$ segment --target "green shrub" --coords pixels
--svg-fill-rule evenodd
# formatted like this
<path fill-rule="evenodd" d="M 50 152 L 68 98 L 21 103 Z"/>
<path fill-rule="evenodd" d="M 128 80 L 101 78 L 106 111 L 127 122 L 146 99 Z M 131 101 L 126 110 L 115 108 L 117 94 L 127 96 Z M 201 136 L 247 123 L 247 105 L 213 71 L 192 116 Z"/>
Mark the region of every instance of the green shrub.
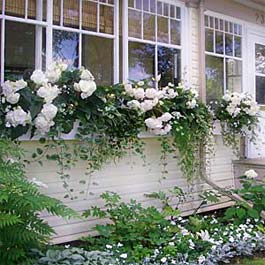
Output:
<path fill-rule="evenodd" d="M 23 154 L 18 145 L 6 140 L 0 140 L 0 260 L 2 265 L 11 265 L 24 260 L 27 254 L 28 250 L 34 247 L 38 247 L 47 242 L 50 236 L 54 231 L 40 216 L 41 211 L 46 210 L 51 214 L 66 217 L 76 216 L 75 212 L 65 206 L 59 201 L 44 195 L 40 193 L 35 185 L 25 178 L 23 166 L 20 162 Z"/>

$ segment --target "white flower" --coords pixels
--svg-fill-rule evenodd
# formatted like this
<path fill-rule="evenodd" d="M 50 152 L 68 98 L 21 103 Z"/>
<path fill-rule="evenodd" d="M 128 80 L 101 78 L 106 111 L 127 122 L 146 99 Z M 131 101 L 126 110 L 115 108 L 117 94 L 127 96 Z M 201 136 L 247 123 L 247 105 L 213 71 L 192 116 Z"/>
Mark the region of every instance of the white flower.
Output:
<path fill-rule="evenodd" d="M 139 101 L 135 100 L 130 100 L 132 101 L 127 102 L 127 105 L 129 109 L 140 109 L 141 105 Z"/>
<path fill-rule="evenodd" d="M 143 88 L 136 88 L 138 89 L 134 89 L 134 97 L 137 99 L 144 99 L 145 95 L 145 92 Z"/>
<path fill-rule="evenodd" d="M 168 258 L 164 257 L 162 259 L 161 257 L 161 262 L 164 263 L 168 260 L 166 259 Z"/>
<path fill-rule="evenodd" d="M 120 255 L 121 258 L 126 259 L 127 258 L 127 254 L 125 253 L 124 253 Z"/>
<path fill-rule="evenodd" d="M 47 120 L 51 120 L 54 119 L 57 113 L 58 109 L 56 106 L 50 103 L 46 103 L 48 104 L 44 104 L 42 109 L 41 112 L 43 115 Z"/>
<path fill-rule="evenodd" d="M 165 113 L 160 117 L 159 118 L 161 121 L 166 122 L 167 122 L 172 119 L 173 116 L 169 113 L 167 112 Z"/>
<path fill-rule="evenodd" d="M 233 243 L 235 241 L 233 237 L 231 237 L 233 236 L 229 237 L 229 242 Z"/>
<path fill-rule="evenodd" d="M 60 69 L 48 69 L 46 72 L 46 78 L 47 78 L 49 82 L 53 83 L 57 82 L 60 78 L 61 77 L 61 73 Z"/>
<path fill-rule="evenodd" d="M 6 101 L 10 103 L 11 104 L 15 104 L 19 101 L 20 97 L 20 94 L 16 93 L 13 93 L 6 96 Z"/>
<path fill-rule="evenodd" d="M 144 100 L 144 101 L 140 103 L 140 107 L 143 112 L 146 112 L 153 109 L 153 108 L 157 103 L 157 101 L 151 100 Z"/>
<path fill-rule="evenodd" d="M 19 125 L 25 126 L 31 122 L 31 116 L 29 112 L 25 112 L 20 106 L 14 109 L 15 110 L 10 110 L 6 115 L 6 126 L 9 127 L 16 127 Z"/>
<path fill-rule="evenodd" d="M 134 96 L 134 89 L 133 89 L 131 84 L 127 83 L 125 85 L 124 83 L 124 88 L 127 94 L 131 96 Z"/>
<path fill-rule="evenodd" d="M 227 102 L 229 102 L 231 99 L 231 94 L 230 93 L 226 93 L 223 97 L 223 100 Z"/>
<path fill-rule="evenodd" d="M 153 129 L 161 129 L 163 127 L 162 122 L 162 121 L 156 118 L 149 118 L 145 120 L 145 123 L 148 128 Z"/>
<path fill-rule="evenodd" d="M 36 179 L 37 178 L 32 178 L 32 181 L 31 182 L 37 186 L 40 187 L 44 188 L 48 188 L 47 184 L 43 183 L 43 182 Z"/>
<path fill-rule="evenodd" d="M 112 246 L 107 244 L 106 247 L 108 249 L 112 249 Z"/>
<path fill-rule="evenodd" d="M 91 96 L 93 94 L 97 87 L 95 82 L 92 80 L 80 80 L 79 83 L 76 83 L 74 84 L 74 88 L 77 92 L 81 92 L 81 98 L 84 99 Z"/>
<path fill-rule="evenodd" d="M 42 135 L 47 133 L 51 130 L 50 129 L 54 124 L 55 123 L 51 120 L 46 119 L 45 116 L 40 113 L 36 118 L 34 122 L 35 125 L 38 133 L 42 134 Z"/>
<path fill-rule="evenodd" d="M 40 70 L 35 70 L 32 74 L 30 78 L 35 84 L 40 85 L 45 85 L 43 84 L 47 83 L 48 79 L 46 78 L 45 73 L 44 73 Z"/>
<path fill-rule="evenodd" d="M 12 82 L 8 80 L 9 81 L 4 82 L 4 84 L 2 86 L 2 94 L 6 97 L 11 94 L 15 92 L 14 89 L 13 82 Z"/>
<path fill-rule="evenodd" d="M 16 92 L 26 87 L 27 86 L 27 82 L 22 79 L 18 80 L 14 83 L 15 89 L 16 87 Z"/>
<path fill-rule="evenodd" d="M 194 242 L 190 239 L 188 240 L 189 244 L 189 248 L 192 249 L 196 248 L 195 247 L 195 246 Z"/>
<path fill-rule="evenodd" d="M 139 86 L 143 86 L 144 85 L 144 81 L 138 81 L 137 84 Z"/>
<path fill-rule="evenodd" d="M 208 241 L 206 242 L 214 243 L 214 241 L 210 236 L 208 231 L 206 229 L 205 231 L 201 230 L 200 232 L 197 232 L 197 235 L 200 236 L 203 241 Z"/>
<path fill-rule="evenodd" d="M 206 259 L 205 256 L 201 255 L 200 255 L 198 259 L 199 264 L 203 264 L 204 263 Z"/>
<path fill-rule="evenodd" d="M 186 105 L 188 109 L 192 109 L 196 107 L 197 103 L 195 99 L 191 99 L 193 100 L 187 102 Z"/>
<path fill-rule="evenodd" d="M 175 246 L 175 243 L 173 242 L 169 242 L 168 245 L 171 246 Z"/>
<path fill-rule="evenodd" d="M 40 97 L 44 99 L 46 103 L 50 103 L 58 96 L 60 91 L 56 85 L 52 86 L 52 85 L 48 83 L 38 89 L 37 94 Z"/>
<path fill-rule="evenodd" d="M 256 170 L 251 169 L 249 170 L 248 170 L 243 174 L 248 178 L 252 178 L 252 179 L 257 177 L 259 175 L 254 171 Z"/>
<path fill-rule="evenodd" d="M 172 99 L 176 97 L 177 95 L 178 97 L 178 93 L 173 89 L 168 89 L 167 92 L 166 98 L 167 96 L 167 98 Z"/>
<path fill-rule="evenodd" d="M 153 99 L 158 96 L 158 91 L 156 89 L 152 88 L 147 88 L 145 92 L 145 96 L 150 99 Z"/>
<path fill-rule="evenodd" d="M 122 247 L 123 245 L 123 244 L 119 242 L 117 245 L 118 247 Z"/>
<path fill-rule="evenodd" d="M 92 75 L 90 71 L 84 68 L 82 68 L 80 69 L 81 73 L 80 78 L 83 80 L 88 80 L 86 81 L 92 80 L 92 81 L 94 80 L 94 76 Z"/>

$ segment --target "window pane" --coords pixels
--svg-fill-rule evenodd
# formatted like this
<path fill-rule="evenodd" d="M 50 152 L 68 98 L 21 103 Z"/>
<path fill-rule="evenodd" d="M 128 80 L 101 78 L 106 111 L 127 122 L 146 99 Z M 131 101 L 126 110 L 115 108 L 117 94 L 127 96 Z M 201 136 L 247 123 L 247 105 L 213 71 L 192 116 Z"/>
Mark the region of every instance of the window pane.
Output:
<path fill-rule="evenodd" d="M 235 35 L 234 40 L 235 56 L 241 58 L 242 56 L 242 52 L 241 50 L 242 46 L 241 41 L 241 37 L 236 36 Z"/>
<path fill-rule="evenodd" d="M 82 4 L 82 28 L 88 30 L 97 32 L 97 3 L 89 1 L 83 1 Z"/>
<path fill-rule="evenodd" d="M 227 90 L 235 92 L 241 92 L 242 90 L 242 62 L 238 60 L 232 59 L 226 59 L 226 86 Z"/>
<path fill-rule="evenodd" d="M 129 35 L 130 37 L 141 38 L 141 12 L 136 11 L 132 10 L 128 10 L 129 20 Z"/>
<path fill-rule="evenodd" d="M 53 23 L 57 25 L 61 24 L 60 23 L 61 5 L 61 0 L 53 0 Z"/>
<path fill-rule="evenodd" d="M 259 104 L 265 104 L 265 77 L 257 76 L 256 77 L 256 99 Z"/>
<path fill-rule="evenodd" d="M 65 0 L 62 2 L 64 3 L 64 7 L 63 14 L 64 18 L 63 22 L 64 26 L 68 26 L 76 28 L 79 28 L 79 1 Z"/>
<path fill-rule="evenodd" d="M 256 66 L 256 72 L 258 73 L 265 74 L 265 45 L 257 44 L 255 44 L 256 64 L 255 62 Z"/>
<path fill-rule="evenodd" d="M 97 85 L 109 85 L 113 84 L 113 40 L 105 38 L 87 35 L 83 35 L 82 42 L 82 65 L 89 69 L 94 76 L 96 81 Z"/>
<path fill-rule="evenodd" d="M 214 48 L 213 41 L 214 37 L 213 32 L 213 30 L 209 29 L 205 29 L 205 50 L 209 52 L 213 52 L 213 46 Z"/>
<path fill-rule="evenodd" d="M 181 43 L 181 23 L 180 21 L 172 20 L 170 21 L 171 25 L 170 23 L 171 29 L 171 44 L 180 45 Z"/>
<path fill-rule="evenodd" d="M 6 21 L 5 47 L 5 79 L 7 79 L 11 76 L 15 77 L 20 78 L 29 71 L 32 71 L 35 67 L 35 26 L 27 24 Z"/>
<path fill-rule="evenodd" d="M 167 43 L 169 42 L 168 27 L 168 19 L 163 17 L 159 17 L 158 15 L 157 20 L 158 25 L 157 32 L 158 30 L 157 35 L 157 37 L 159 42 Z"/>
<path fill-rule="evenodd" d="M 221 99 L 222 95 L 223 95 L 223 81 L 224 77 L 223 70 L 223 58 L 216 57 L 214 56 L 206 55 L 206 81 L 207 101 L 208 103 L 216 100 Z"/>
<path fill-rule="evenodd" d="M 155 76 L 155 46 L 153 45 L 134 42 L 129 42 L 129 79 L 132 80 L 138 80 L 149 79 Z"/>
<path fill-rule="evenodd" d="M 229 34 L 225 34 L 225 54 L 231 56 L 233 56 L 233 36 Z"/>
<path fill-rule="evenodd" d="M 79 56 L 78 55 L 79 41 L 79 37 L 78 33 L 69 32 L 65 31 L 55 30 L 53 32 L 53 59 L 57 61 L 61 60 L 68 64 L 69 66 L 78 67 Z"/>
<path fill-rule="evenodd" d="M 6 0 L 5 3 L 5 11 L 6 15 L 8 15 L 20 17 L 24 17 L 25 15 L 25 0 Z"/>
<path fill-rule="evenodd" d="M 100 32 L 111 34 L 113 34 L 114 20 L 114 11 L 113 7 L 106 6 L 104 5 L 100 5 Z"/>
<path fill-rule="evenodd" d="M 223 33 L 219 31 L 216 31 L 216 40 L 215 45 L 216 49 L 216 53 L 223 54 Z"/>
<path fill-rule="evenodd" d="M 166 86 L 169 82 L 173 83 L 177 85 L 181 80 L 181 74 L 180 59 L 181 55 L 180 50 L 176 49 L 169 48 L 163 47 L 158 47 L 158 73 L 161 74 L 161 86 Z"/>
<path fill-rule="evenodd" d="M 155 41 L 155 16 L 153 15 L 144 13 L 144 39 L 146 40 L 150 40 Z"/>

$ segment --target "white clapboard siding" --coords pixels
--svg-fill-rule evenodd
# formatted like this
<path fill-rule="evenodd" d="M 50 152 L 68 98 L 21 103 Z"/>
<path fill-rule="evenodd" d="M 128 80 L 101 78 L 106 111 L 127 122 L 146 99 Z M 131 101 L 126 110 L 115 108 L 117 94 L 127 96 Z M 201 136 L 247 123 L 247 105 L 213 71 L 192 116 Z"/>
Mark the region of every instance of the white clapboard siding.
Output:
<path fill-rule="evenodd" d="M 191 184 L 187 184 L 187 181 L 183 177 L 178 165 L 178 160 L 172 156 L 167 159 L 168 167 L 167 165 L 168 174 L 166 179 L 161 180 L 161 176 L 160 147 L 157 139 L 147 138 L 145 140 L 146 166 L 139 156 L 127 155 L 115 164 L 105 164 L 102 169 L 91 176 L 88 196 L 79 193 L 87 189 L 87 185 L 80 184 L 80 180 L 89 180 L 89 176 L 85 176 L 85 162 L 79 160 L 76 166 L 69 171 L 71 177 L 67 182 L 74 190 L 72 195 L 79 197 L 76 199 L 64 198 L 67 193 L 63 186 L 63 184 L 57 173 L 58 169 L 55 163 L 47 160 L 43 159 L 43 166 L 33 163 L 26 167 L 27 176 L 31 179 L 35 177 L 48 185 L 48 189 L 41 188 L 41 191 L 64 202 L 65 204 L 74 209 L 80 214 L 91 206 L 96 205 L 100 207 L 104 207 L 104 202 L 98 197 L 105 191 L 111 191 L 119 193 L 124 201 L 128 202 L 132 197 L 141 203 L 145 206 L 154 205 L 161 208 L 160 202 L 146 197 L 145 194 L 160 190 L 166 191 L 175 186 L 181 187 L 188 194 L 185 203 L 179 206 L 184 215 L 191 214 L 197 208 L 201 201 L 199 195 L 202 190 L 212 189 L 200 180 L 196 180 Z M 76 219 L 66 220 L 43 212 L 41 215 L 55 229 L 56 233 L 53 239 L 53 243 L 58 243 L 75 240 L 90 233 L 94 225 L 103 221 L 94 218 L 88 219 Z M 216 137 L 216 152 L 214 157 L 211 162 L 210 178 L 222 187 L 230 187 L 234 185 L 234 181 L 232 167 L 233 154 L 228 148 L 224 147 L 220 137 Z M 199 211 L 213 210 L 222 207 L 228 206 L 230 203 L 227 198 L 223 198 L 219 204 L 205 206 Z M 38 142 L 30 141 L 25 141 L 22 146 L 28 151 L 28 156 L 39 146 Z M 173 205 L 177 202 L 172 200 Z"/>

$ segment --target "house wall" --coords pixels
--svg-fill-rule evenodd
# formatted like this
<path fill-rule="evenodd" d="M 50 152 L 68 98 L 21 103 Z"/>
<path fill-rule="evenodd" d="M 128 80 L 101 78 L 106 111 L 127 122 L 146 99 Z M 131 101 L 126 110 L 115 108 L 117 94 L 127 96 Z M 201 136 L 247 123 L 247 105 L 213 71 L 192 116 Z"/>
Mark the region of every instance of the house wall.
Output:
<path fill-rule="evenodd" d="M 42 192 L 53 197 L 60 199 L 70 207 L 81 213 L 93 205 L 102 206 L 103 202 L 99 197 L 102 192 L 107 191 L 111 191 L 118 192 L 126 202 L 133 197 L 145 205 L 153 205 L 160 206 L 159 202 L 153 200 L 145 197 L 144 194 L 160 190 L 166 190 L 176 186 L 181 188 L 188 193 L 186 201 L 180 207 L 185 215 L 190 214 L 200 205 L 199 192 L 211 188 L 197 178 L 192 184 L 188 184 L 182 174 L 178 166 L 178 159 L 169 156 L 167 160 L 168 165 L 167 170 L 169 172 L 166 179 L 161 180 L 160 150 L 159 143 L 156 138 L 145 138 L 146 148 L 147 165 L 143 167 L 143 162 L 140 158 L 129 154 L 119 161 L 114 164 L 105 165 L 100 171 L 95 173 L 90 179 L 85 174 L 86 165 L 83 161 L 78 161 L 77 165 L 68 172 L 71 176 L 69 181 L 70 187 L 74 189 L 73 194 L 79 198 L 72 200 L 68 198 L 64 198 L 67 193 L 63 186 L 62 181 L 57 174 L 58 169 L 56 165 L 49 161 L 44 161 L 43 167 L 34 162 L 26 168 L 27 174 L 30 179 L 34 177 L 42 181 L 48 185 L 49 189 L 42 189 Z M 220 136 L 216 136 L 214 140 L 215 142 L 215 156 L 209 159 L 208 169 L 209 177 L 220 186 L 225 187 L 230 187 L 234 185 L 232 162 L 234 158 L 232 151 L 224 146 Z M 93 218 L 86 220 L 69 220 L 67 221 L 57 217 L 51 216 L 46 213 L 41 214 L 57 232 L 53 239 L 53 243 L 60 243 L 75 240 L 88 234 L 99 221 Z M 199 47 L 198 43 L 199 35 L 198 11 L 193 8 L 189 8 L 190 40 L 190 64 L 191 62 L 190 75 L 192 86 L 199 87 L 200 82 L 199 64 Z M 230 205 L 230 201 L 226 198 L 223 198 L 219 204 L 210 205 L 202 207 L 200 211 L 213 210 Z M 30 155 L 37 146 L 37 142 L 31 141 L 24 141 L 23 145 Z M 80 181 L 85 179 L 91 183 L 88 190 L 88 196 L 79 193 L 87 189 L 86 185 L 80 183 Z"/>

